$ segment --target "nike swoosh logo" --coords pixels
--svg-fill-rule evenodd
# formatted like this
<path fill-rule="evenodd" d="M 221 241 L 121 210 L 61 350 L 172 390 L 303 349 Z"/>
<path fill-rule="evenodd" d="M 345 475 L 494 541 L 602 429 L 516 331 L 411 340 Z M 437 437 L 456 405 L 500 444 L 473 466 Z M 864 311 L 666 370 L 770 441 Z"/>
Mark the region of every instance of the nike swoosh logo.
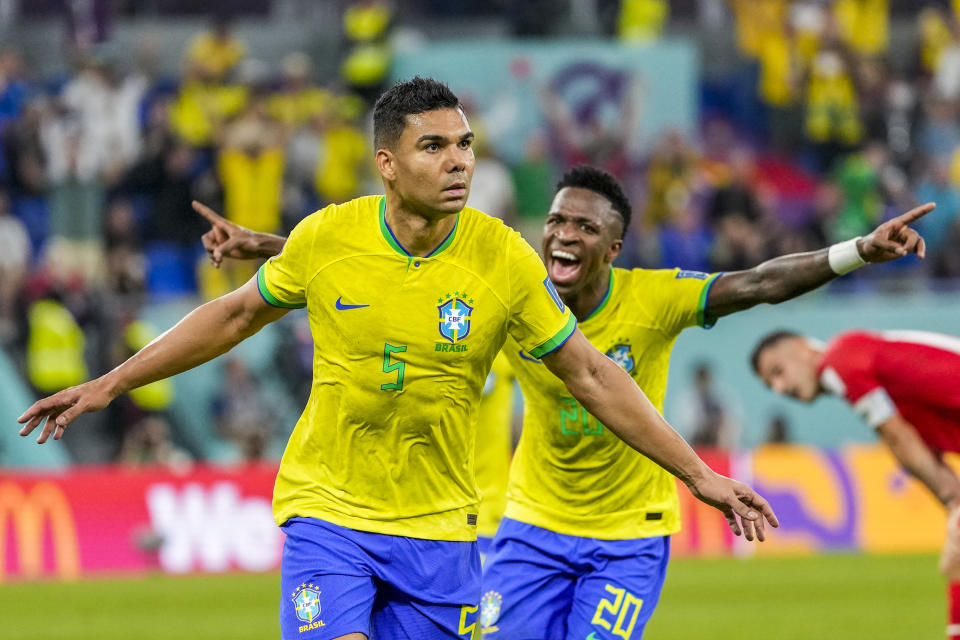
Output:
<path fill-rule="evenodd" d="M 368 304 L 346 304 L 341 302 L 341 298 L 339 296 L 336 302 L 336 310 L 344 310 L 357 309 L 371 306 Z"/>
<path fill-rule="evenodd" d="M 591 632 L 587 637 L 586 640 L 601 640 L 597 637 L 595 632 Z"/>

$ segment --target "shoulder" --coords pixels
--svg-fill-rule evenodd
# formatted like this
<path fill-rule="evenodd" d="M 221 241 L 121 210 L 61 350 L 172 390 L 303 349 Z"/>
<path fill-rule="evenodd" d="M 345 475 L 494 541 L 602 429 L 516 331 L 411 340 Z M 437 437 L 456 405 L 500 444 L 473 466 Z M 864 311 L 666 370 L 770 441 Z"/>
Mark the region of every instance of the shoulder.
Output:
<path fill-rule="evenodd" d="M 461 212 L 459 221 L 460 229 L 458 230 L 476 250 L 493 258 L 500 259 L 505 259 L 512 262 L 530 255 L 536 255 L 536 252 L 520 233 L 508 226 L 501 220 L 471 207 L 465 207 Z"/>
<path fill-rule="evenodd" d="M 827 359 L 834 360 L 848 360 L 852 355 L 859 354 L 863 354 L 880 339 L 876 336 L 864 331 L 848 331 L 834 336 L 827 344 L 824 352 Z"/>
<path fill-rule="evenodd" d="M 301 232 L 308 231 L 320 231 L 327 227 L 337 229 L 341 235 L 344 229 L 341 225 L 353 223 L 362 220 L 369 219 L 378 215 L 378 207 L 382 196 L 365 196 L 340 204 L 331 204 L 305 217 L 296 225 L 295 229 Z"/>
<path fill-rule="evenodd" d="M 683 270 L 678 268 L 668 269 L 651 269 L 639 268 L 629 269 L 614 268 L 614 276 L 620 289 L 626 294 L 641 300 L 661 299 L 665 302 L 681 302 L 678 296 L 686 292 L 698 295 L 704 284 L 714 275 L 703 272 Z"/>

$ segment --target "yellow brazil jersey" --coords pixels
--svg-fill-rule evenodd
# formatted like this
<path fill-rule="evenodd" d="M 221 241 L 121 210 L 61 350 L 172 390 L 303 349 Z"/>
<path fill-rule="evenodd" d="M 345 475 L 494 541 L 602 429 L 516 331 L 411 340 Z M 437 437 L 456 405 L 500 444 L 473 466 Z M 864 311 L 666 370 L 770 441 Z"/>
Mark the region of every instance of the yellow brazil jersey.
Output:
<path fill-rule="evenodd" d="M 481 497 L 477 530 L 479 535 L 490 537 L 494 535 L 504 512 L 510 460 L 512 452 L 512 436 L 511 427 L 514 395 L 513 374 L 505 353 L 501 352 L 496 358 L 484 384 L 483 394 L 477 413 L 476 474 Z"/>
<path fill-rule="evenodd" d="M 511 469 L 506 516 L 562 534 L 605 539 L 626 539 L 665 535 L 679 531 L 680 515 L 674 477 L 624 443 L 573 399 L 562 382 L 518 344 L 508 341 L 505 349 L 523 392 L 525 406 L 523 430 Z M 614 269 L 607 295 L 595 311 L 579 325 L 588 340 L 628 372 L 658 410 L 662 412 L 671 349 L 680 331 L 695 324 L 703 325 L 707 292 L 717 275 L 677 270 Z"/>
<path fill-rule="evenodd" d="M 548 281 L 545 268 L 532 248 L 504 224 L 471 208 L 462 210 L 448 238 L 427 257 L 411 257 L 396 241 L 385 219 L 383 196 L 370 196 L 326 208 L 304 219 L 292 232 L 281 253 L 266 263 L 257 275 L 260 292 L 270 305 L 307 308 L 315 347 L 312 389 L 308 403 L 288 442 L 277 477 L 274 496 L 274 515 L 279 524 L 294 516 L 315 517 L 357 530 L 427 539 L 467 541 L 475 539 L 479 496 L 475 480 L 476 410 L 488 372 L 508 334 L 533 355 L 551 352 L 573 333 L 576 323 Z"/>

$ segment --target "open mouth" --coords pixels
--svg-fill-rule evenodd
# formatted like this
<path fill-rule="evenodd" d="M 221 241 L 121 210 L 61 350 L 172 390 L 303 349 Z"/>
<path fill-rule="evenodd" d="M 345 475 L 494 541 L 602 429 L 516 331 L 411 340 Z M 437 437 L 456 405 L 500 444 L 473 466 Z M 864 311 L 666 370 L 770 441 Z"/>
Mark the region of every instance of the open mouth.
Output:
<path fill-rule="evenodd" d="M 548 268 L 548 272 L 551 280 L 556 284 L 566 284 L 572 282 L 578 277 L 581 266 L 581 261 L 577 256 L 569 252 L 561 250 L 553 250 L 550 254 L 550 258 Z"/>

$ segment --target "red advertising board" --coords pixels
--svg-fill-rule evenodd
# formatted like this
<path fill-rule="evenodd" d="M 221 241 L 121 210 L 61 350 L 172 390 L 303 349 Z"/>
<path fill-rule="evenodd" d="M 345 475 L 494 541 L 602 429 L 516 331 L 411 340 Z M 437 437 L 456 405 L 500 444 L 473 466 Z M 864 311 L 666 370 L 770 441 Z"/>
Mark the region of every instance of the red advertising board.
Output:
<path fill-rule="evenodd" d="M 187 474 L 177 475 L 165 470 L 138 471 L 115 467 L 76 468 L 60 474 L 0 473 L 0 581 L 19 578 L 56 577 L 67 579 L 90 573 L 159 570 L 176 573 L 197 571 L 262 570 L 278 568 L 283 535 L 272 519 L 271 498 L 276 470 L 274 464 L 231 469 L 195 467 Z"/>

